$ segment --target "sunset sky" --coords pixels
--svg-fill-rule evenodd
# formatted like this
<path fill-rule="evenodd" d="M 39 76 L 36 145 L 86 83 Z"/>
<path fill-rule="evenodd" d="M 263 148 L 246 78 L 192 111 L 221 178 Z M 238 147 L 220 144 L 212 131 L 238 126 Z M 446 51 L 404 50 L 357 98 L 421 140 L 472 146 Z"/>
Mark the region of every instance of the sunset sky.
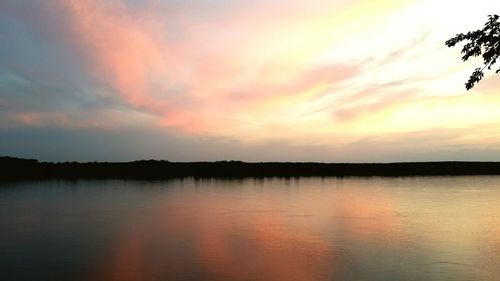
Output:
<path fill-rule="evenodd" d="M 210 0 L 1 0 L 0 8 L 0 154 L 52 161 L 121 161 L 150 158 L 177 161 L 219 160 L 274 161 L 369 162 L 456 160 L 500 160 L 500 76 L 490 72 L 472 91 L 466 91 L 464 85 L 472 71 L 482 63 L 479 58 L 465 63 L 460 60 L 461 47 L 447 48 L 443 43 L 455 34 L 482 27 L 489 14 L 500 14 L 500 1 L 484 0 L 469 1 L 437 0 Z"/>

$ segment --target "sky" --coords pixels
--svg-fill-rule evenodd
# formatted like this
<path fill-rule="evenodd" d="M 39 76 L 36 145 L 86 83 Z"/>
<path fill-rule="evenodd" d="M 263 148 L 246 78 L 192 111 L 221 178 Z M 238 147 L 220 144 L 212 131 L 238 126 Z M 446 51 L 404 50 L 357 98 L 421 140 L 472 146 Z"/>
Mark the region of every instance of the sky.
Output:
<path fill-rule="evenodd" d="M 466 91 L 464 85 L 472 71 L 482 63 L 479 58 L 461 62 L 460 47 L 448 48 L 443 43 L 458 33 L 482 28 L 489 14 L 500 13 L 500 1 L 412 0 L 222 0 L 218 1 L 206 0 L 1 0 L 0 6 L 0 154 L 46 161 L 126 161 L 140 159 L 164 159 L 174 161 L 242 160 L 247 161 L 389 162 L 408 161 L 473 160 L 485 161 L 500 160 L 500 76 L 490 72 L 472 91 Z"/>

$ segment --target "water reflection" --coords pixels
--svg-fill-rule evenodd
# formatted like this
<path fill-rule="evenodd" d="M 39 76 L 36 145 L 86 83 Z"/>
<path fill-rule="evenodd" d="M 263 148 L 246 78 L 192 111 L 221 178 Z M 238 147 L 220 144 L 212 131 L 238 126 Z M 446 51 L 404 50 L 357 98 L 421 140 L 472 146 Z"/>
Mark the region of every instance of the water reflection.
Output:
<path fill-rule="evenodd" d="M 500 177 L 457 177 L 453 178 L 363 179 L 269 179 L 236 181 L 194 180 L 149 183 L 112 181 L 64 183 L 50 182 L 32 183 L 16 188 L 0 189 L 0 274 L 10 280 L 277 280 L 496 280 L 499 273 L 500 232 L 499 221 Z"/>

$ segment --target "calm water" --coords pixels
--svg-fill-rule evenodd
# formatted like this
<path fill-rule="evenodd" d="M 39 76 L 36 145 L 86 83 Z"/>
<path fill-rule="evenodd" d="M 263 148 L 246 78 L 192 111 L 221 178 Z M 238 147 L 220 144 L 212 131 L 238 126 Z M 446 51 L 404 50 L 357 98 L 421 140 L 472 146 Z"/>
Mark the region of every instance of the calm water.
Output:
<path fill-rule="evenodd" d="M 209 180 L 183 180 L 164 182 L 104 181 L 45 182 L 14 184 L 1 184 L 0 193 L 0 280 L 149 280 L 298 280 L 384 281 L 393 280 L 500 280 L 500 177 L 425 177 L 394 179 L 381 178 L 365 179 L 276 179 L 231 181 Z"/>

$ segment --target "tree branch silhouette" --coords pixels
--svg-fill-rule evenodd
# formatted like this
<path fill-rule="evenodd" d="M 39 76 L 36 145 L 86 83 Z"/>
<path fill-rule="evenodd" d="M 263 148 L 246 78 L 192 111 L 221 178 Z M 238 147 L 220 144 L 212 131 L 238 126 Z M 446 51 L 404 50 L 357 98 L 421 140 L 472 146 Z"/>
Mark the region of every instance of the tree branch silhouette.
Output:
<path fill-rule="evenodd" d="M 453 47 L 463 41 L 469 42 L 464 45 L 464 46 L 461 52 L 463 55 L 461 60 L 466 61 L 471 57 L 475 57 L 482 56 L 484 65 L 475 69 L 466 83 L 466 89 L 469 90 L 473 88 L 484 76 L 485 69 L 491 70 L 492 66 L 496 63 L 500 56 L 500 23 L 498 15 L 489 15 L 488 20 L 485 24 L 484 28 L 466 33 L 461 33 L 450 39 L 444 43 L 449 47 Z M 495 72 L 500 74 L 500 68 Z"/>

